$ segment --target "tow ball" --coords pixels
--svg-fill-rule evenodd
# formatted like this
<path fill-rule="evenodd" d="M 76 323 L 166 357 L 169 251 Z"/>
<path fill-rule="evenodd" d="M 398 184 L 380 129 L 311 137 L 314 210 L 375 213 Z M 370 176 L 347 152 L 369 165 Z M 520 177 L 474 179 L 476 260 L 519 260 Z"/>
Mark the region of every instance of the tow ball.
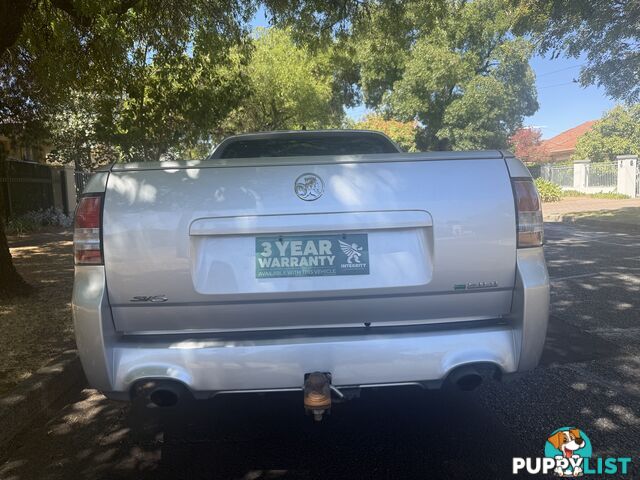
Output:
<path fill-rule="evenodd" d="M 309 374 L 305 375 L 304 388 L 304 407 L 306 412 L 313 414 L 314 420 L 318 422 L 322 420 L 325 413 L 330 413 L 332 402 L 331 395 L 331 391 L 335 392 L 338 397 L 344 398 L 343 394 L 335 387 L 331 385 L 331 373 L 314 372 Z"/>

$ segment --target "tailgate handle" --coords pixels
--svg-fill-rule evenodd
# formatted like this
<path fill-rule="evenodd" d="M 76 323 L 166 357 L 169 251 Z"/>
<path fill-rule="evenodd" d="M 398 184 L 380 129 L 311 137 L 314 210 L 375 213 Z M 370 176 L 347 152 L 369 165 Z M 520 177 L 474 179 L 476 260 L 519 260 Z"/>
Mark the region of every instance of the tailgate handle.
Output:
<path fill-rule="evenodd" d="M 205 235 L 239 235 L 252 234 L 313 232 L 392 229 L 432 227 L 432 217 L 428 212 L 420 210 L 404 210 L 400 211 L 384 211 L 306 214 L 273 215 L 203 218 L 197 219 L 191 223 L 189 232 L 190 236 Z"/>

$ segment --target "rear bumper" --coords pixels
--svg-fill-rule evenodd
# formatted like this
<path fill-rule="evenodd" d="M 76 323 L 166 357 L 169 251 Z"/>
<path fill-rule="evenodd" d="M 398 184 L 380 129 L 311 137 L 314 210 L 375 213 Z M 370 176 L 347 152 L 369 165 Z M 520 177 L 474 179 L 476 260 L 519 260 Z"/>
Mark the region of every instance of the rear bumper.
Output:
<path fill-rule="evenodd" d="M 326 332 L 321 335 L 308 333 L 258 337 L 251 339 L 209 338 L 198 336 L 189 339 L 158 336 L 122 337 L 115 332 L 106 293 L 104 267 L 98 266 L 77 268 L 73 297 L 73 313 L 78 349 L 86 375 L 91 385 L 114 398 L 127 398 L 134 383 L 146 379 L 169 379 L 181 382 L 198 398 L 205 398 L 216 393 L 238 391 L 295 390 L 302 388 L 304 374 L 315 371 L 331 372 L 335 386 L 365 386 L 431 382 L 438 385 L 454 368 L 471 363 L 491 363 L 505 373 L 528 371 L 536 366 L 543 348 L 547 325 L 549 304 L 549 282 L 542 249 L 518 250 L 518 271 L 513 306 L 510 316 L 494 324 L 461 325 L 406 329 L 390 334 L 383 330 L 370 329 L 343 334 Z"/>

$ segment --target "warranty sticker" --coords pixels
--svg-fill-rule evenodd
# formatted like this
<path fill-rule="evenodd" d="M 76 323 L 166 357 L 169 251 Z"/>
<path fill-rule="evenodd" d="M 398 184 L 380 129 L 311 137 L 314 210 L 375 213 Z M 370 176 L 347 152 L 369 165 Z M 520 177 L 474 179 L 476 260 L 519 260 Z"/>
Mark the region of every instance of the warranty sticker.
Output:
<path fill-rule="evenodd" d="M 343 234 L 339 235 L 309 235 L 256 237 L 256 278 L 301 277 L 319 276 L 358 275 L 369 274 L 369 263 L 368 238 L 367 234 Z"/>

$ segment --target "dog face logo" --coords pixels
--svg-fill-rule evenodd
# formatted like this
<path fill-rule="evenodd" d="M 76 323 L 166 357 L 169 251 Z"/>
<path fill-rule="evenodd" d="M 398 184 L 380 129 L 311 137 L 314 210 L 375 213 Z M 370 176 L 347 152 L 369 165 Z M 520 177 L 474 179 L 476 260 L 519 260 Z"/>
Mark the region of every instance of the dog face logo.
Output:
<path fill-rule="evenodd" d="M 586 442 L 580 437 L 581 433 L 579 429 L 569 429 L 571 430 L 559 431 L 547 439 L 555 448 L 562 451 L 563 455 L 568 458 L 573 456 L 574 452 L 584 447 Z"/>
<path fill-rule="evenodd" d="M 564 477 L 578 477 L 583 475 L 584 459 L 591 457 L 592 450 L 589 438 L 579 429 L 571 427 L 563 427 L 553 432 L 547 439 L 545 447 L 545 456 L 549 458 L 554 458 L 557 462 L 557 466 L 554 471 L 557 476 Z"/>

